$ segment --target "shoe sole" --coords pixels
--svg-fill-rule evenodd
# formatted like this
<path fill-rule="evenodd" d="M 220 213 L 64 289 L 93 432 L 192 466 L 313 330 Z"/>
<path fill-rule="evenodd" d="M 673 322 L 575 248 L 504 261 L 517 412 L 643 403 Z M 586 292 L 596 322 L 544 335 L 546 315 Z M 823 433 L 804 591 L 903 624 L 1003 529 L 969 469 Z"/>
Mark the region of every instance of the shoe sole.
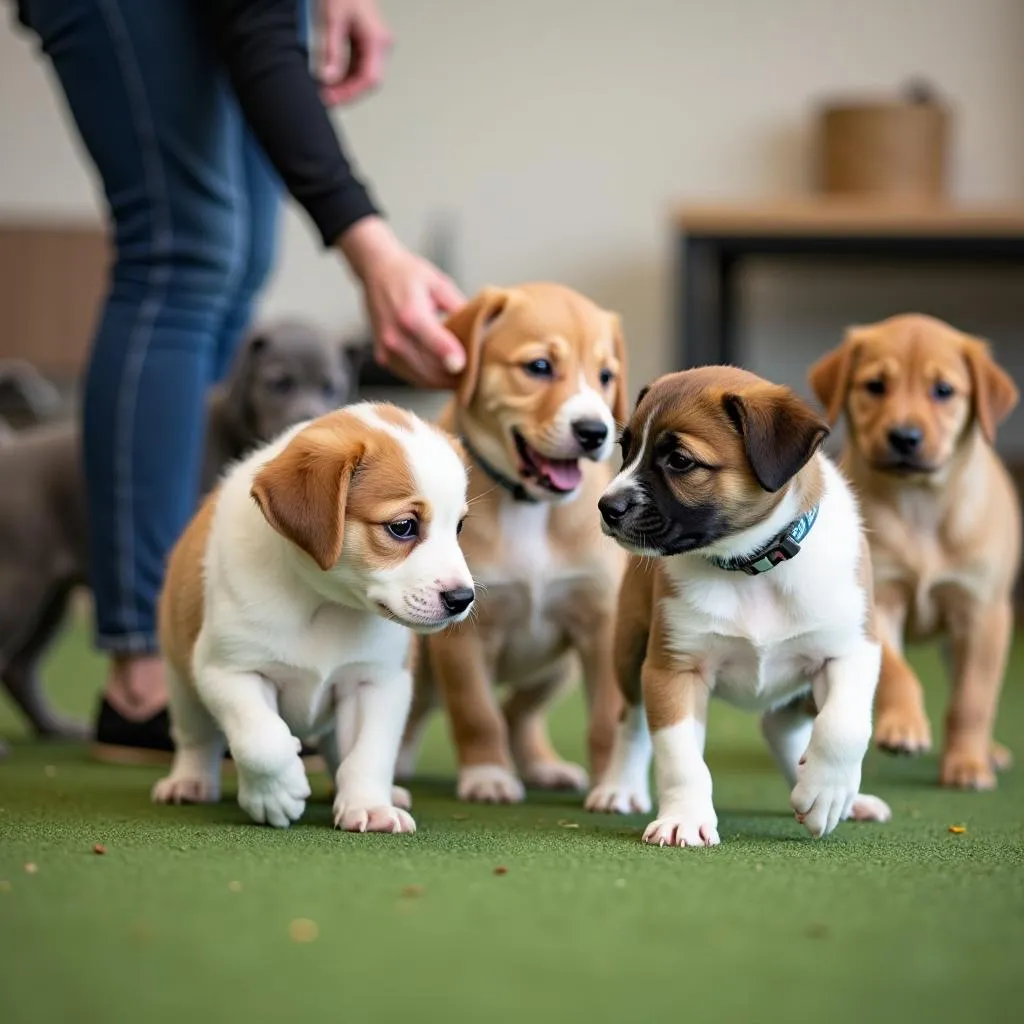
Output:
<path fill-rule="evenodd" d="M 169 766 L 173 758 L 173 752 L 135 747 L 98 743 L 91 745 L 91 758 L 100 763 L 123 766 Z M 312 772 L 326 772 L 326 766 L 322 757 L 317 754 L 310 754 L 302 758 L 306 770 Z M 230 774 L 235 772 L 235 765 L 232 759 L 224 757 L 223 770 Z"/>

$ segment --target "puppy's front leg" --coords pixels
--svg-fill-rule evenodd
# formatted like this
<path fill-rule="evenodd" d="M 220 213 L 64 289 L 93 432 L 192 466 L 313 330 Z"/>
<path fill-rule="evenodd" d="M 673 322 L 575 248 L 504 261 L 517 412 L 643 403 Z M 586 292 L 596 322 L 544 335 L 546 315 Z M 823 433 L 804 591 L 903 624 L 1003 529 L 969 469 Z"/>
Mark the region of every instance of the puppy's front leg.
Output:
<path fill-rule="evenodd" d="M 574 638 L 582 664 L 588 707 L 588 751 L 591 776 L 596 779 L 602 778 L 608 765 L 616 732 L 616 724 L 623 713 L 623 700 L 616 676 L 613 638 L 615 627 L 614 615 L 609 614 L 594 621 L 587 635 Z"/>
<path fill-rule="evenodd" d="M 448 714 L 459 763 L 457 794 L 460 800 L 490 803 L 514 803 L 524 799 L 525 788 L 512 770 L 505 719 L 497 704 L 487 667 L 482 639 L 469 627 L 457 627 L 449 633 L 431 636 L 428 641 L 429 656 Z"/>
<path fill-rule="evenodd" d="M 797 782 L 799 763 L 807 749 L 811 738 L 816 711 L 812 698 L 808 695 L 790 704 L 766 712 L 762 718 L 762 730 L 772 753 L 791 791 Z M 891 819 L 891 810 L 885 802 L 876 796 L 860 793 L 849 808 L 852 820 L 886 822 Z"/>
<path fill-rule="evenodd" d="M 992 754 L 992 735 L 1013 630 L 1013 610 L 1010 600 L 1001 600 L 988 605 L 972 608 L 962 621 L 953 622 L 953 697 L 947 713 L 945 746 L 941 764 L 942 785 L 973 789 L 992 789 L 996 784 Z M 1003 750 L 1004 766 L 1009 760 L 1009 753 Z"/>
<path fill-rule="evenodd" d="M 340 688 L 335 691 L 334 727 L 319 740 L 318 749 L 324 761 L 326 770 L 331 779 L 335 780 L 341 763 L 351 750 L 355 743 L 359 714 L 357 691 L 346 691 Z M 408 812 L 412 807 L 412 796 L 409 790 L 399 785 L 393 785 L 391 795 L 391 804 Z"/>
<path fill-rule="evenodd" d="M 655 654 L 647 658 L 642 671 L 642 689 L 653 746 L 659 817 L 644 830 L 643 841 L 652 845 L 711 846 L 720 843 L 712 797 L 712 778 L 703 756 L 710 691 L 704 679 L 696 669 L 683 670 L 665 662 Z"/>
<path fill-rule="evenodd" d="M 814 697 L 820 710 L 812 728 L 808 746 L 797 767 L 796 782 L 791 794 L 791 805 L 798 819 L 816 839 L 829 834 L 841 820 L 850 816 L 859 791 L 862 763 L 871 737 L 873 699 L 878 680 L 881 657 L 881 645 L 864 638 L 845 654 L 829 660 L 814 682 Z"/>
<path fill-rule="evenodd" d="M 903 656 L 903 634 L 907 612 L 905 594 L 895 585 L 880 585 L 875 588 L 875 613 L 883 646 L 881 666 L 875 706 L 875 745 L 888 752 L 914 755 L 926 752 L 931 748 L 931 730 L 925 709 L 923 691 L 915 673 Z"/>
<path fill-rule="evenodd" d="M 208 710 L 217 721 L 226 738 L 237 769 L 239 805 L 256 821 L 284 828 L 301 817 L 310 789 L 300 754 L 301 744 L 277 712 L 276 692 L 269 681 L 256 673 L 238 671 L 216 666 L 206 666 L 197 674 L 196 688 Z"/>
<path fill-rule="evenodd" d="M 335 778 L 334 821 L 336 827 L 346 831 L 414 832 L 415 824 L 411 816 L 393 803 L 393 782 L 398 751 L 412 696 L 412 675 L 405 669 L 387 669 L 363 678 L 356 686 L 354 693 L 346 695 L 337 702 L 336 729 L 342 759 Z M 351 735 L 351 746 L 346 742 Z"/>

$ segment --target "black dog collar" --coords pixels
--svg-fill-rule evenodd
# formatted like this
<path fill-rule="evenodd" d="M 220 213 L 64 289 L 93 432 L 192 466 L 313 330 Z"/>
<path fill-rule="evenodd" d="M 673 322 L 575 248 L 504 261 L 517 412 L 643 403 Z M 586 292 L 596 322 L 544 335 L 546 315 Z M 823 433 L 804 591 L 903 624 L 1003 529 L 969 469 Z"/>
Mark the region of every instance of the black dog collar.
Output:
<path fill-rule="evenodd" d="M 721 569 L 729 571 L 741 571 L 748 575 L 754 576 L 768 572 L 781 563 L 792 559 L 801 551 L 801 544 L 813 526 L 819 514 L 819 506 L 816 505 L 791 524 L 764 547 L 753 554 L 744 558 L 722 559 L 712 556 L 708 560 Z"/>
<path fill-rule="evenodd" d="M 504 489 L 509 492 L 515 501 L 526 503 L 538 503 L 538 499 L 529 494 L 521 482 L 512 480 L 505 476 L 487 462 L 473 447 L 464 434 L 461 439 L 463 445 L 471 458 L 487 476 Z"/>

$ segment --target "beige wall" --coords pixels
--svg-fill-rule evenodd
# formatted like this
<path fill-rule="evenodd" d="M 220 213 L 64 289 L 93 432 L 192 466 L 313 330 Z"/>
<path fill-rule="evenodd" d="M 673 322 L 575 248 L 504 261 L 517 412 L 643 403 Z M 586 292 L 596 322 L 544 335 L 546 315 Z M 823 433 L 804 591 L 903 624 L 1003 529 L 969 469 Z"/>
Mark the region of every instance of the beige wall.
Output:
<path fill-rule="evenodd" d="M 518 0 L 382 0 L 398 41 L 383 92 L 342 117 L 354 150 L 401 233 L 413 244 L 421 242 L 435 216 L 452 214 L 458 234 L 458 270 L 466 288 L 538 277 L 564 280 L 625 314 L 637 382 L 674 365 L 668 332 L 670 245 L 665 209 L 677 199 L 762 197 L 799 190 L 808 179 L 808 104 L 822 92 L 891 88 L 911 73 L 929 76 L 955 101 L 959 115 L 953 190 L 959 199 L 990 202 L 1024 198 L 1024 5 L 1014 0 Z M 743 338 L 749 364 L 782 380 L 800 383 L 806 363 L 848 323 L 915 306 L 944 315 L 997 339 L 999 350 L 1024 380 L 1024 358 L 1013 359 L 1024 338 L 1024 274 L 966 269 L 942 273 L 806 265 L 751 269 L 744 282 Z M 95 215 L 92 186 L 69 139 L 49 81 L 24 40 L 0 28 L 0 213 L 16 210 Z M 352 323 L 358 315 L 357 297 L 332 260 L 320 255 L 300 214 L 288 218 L 282 264 L 266 297 L 267 311 L 303 311 L 327 323 Z M 1010 432 L 1013 447 L 1024 447 L 1024 430 Z"/>

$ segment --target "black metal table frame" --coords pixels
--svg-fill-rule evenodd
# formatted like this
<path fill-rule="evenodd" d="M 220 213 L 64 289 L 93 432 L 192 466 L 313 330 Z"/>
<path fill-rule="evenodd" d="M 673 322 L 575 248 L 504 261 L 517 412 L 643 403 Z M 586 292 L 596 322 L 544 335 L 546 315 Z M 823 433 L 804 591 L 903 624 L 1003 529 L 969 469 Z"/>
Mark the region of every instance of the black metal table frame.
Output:
<path fill-rule="evenodd" d="M 682 367 L 737 362 L 740 358 L 737 334 L 738 306 L 738 271 L 745 258 L 761 256 L 796 257 L 818 256 L 832 260 L 871 260 L 899 261 L 921 265 L 941 263 L 1024 264 L 1024 236 L 1003 235 L 985 236 L 925 234 L 883 236 L 872 234 L 758 234 L 754 235 L 693 233 L 683 230 L 679 241 L 676 280 L 676 343 Z"/>

